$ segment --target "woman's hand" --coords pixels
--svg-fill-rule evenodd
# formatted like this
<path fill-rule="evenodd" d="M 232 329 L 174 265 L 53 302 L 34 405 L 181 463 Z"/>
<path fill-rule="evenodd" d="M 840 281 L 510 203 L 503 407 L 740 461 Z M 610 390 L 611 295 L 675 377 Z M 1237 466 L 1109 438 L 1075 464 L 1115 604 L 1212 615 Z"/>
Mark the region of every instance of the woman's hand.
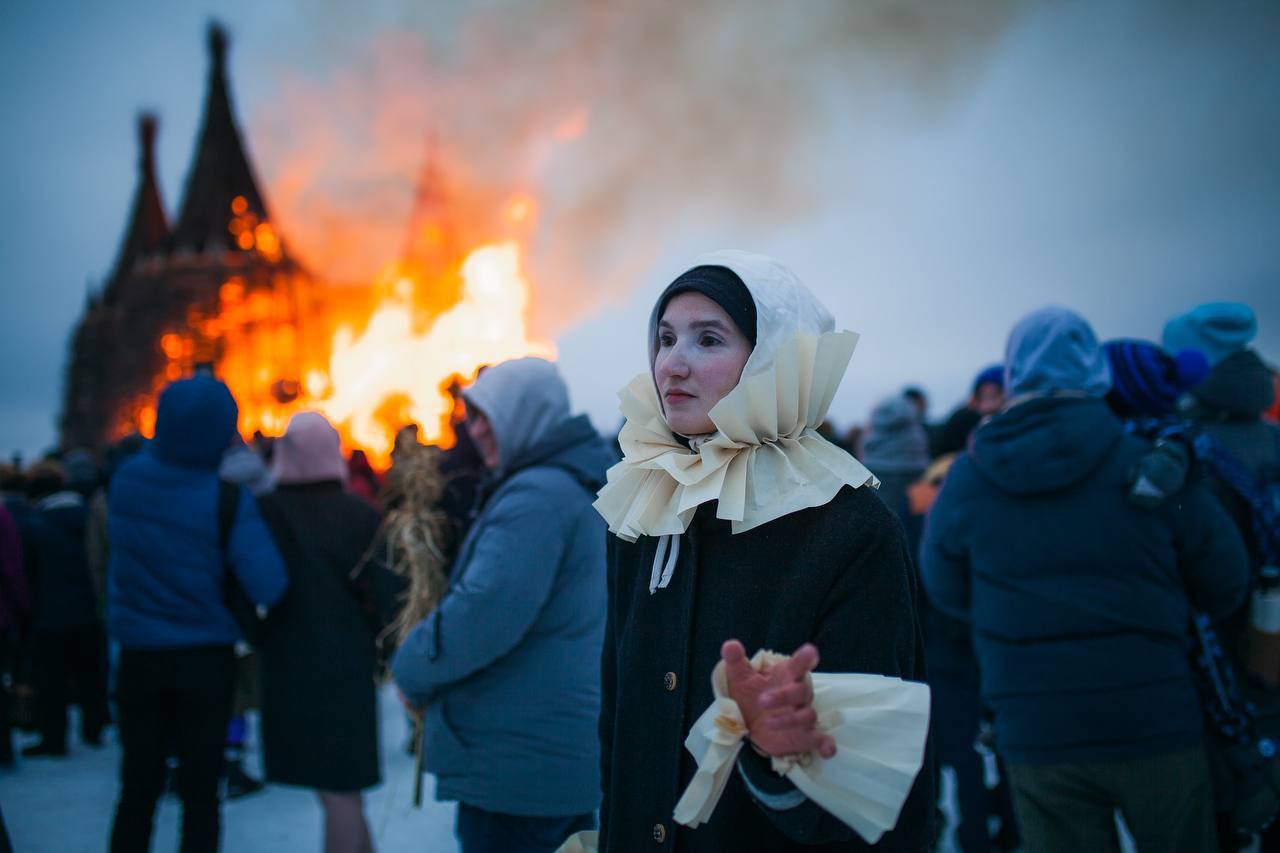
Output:
<path fill-rule="evenodd" d="M 817 715 L 812 706 L 813 692 L 808 675 L 819 662 L 818 650 L 811 644 L 805 643 L 789 658 L 766 670 L 758 672 L 751 666 L 742 644 L 736 640 L 727 640 L 720 650 L 726 666 L 726 677 L 730 697 L 738 704 L 747 727 L 750 740 L 757 749 L 771 756 L 782 756 L 814 752 L 827 760 L 835 755 L 836 745 L 833 738 L 817 730 Z"/>

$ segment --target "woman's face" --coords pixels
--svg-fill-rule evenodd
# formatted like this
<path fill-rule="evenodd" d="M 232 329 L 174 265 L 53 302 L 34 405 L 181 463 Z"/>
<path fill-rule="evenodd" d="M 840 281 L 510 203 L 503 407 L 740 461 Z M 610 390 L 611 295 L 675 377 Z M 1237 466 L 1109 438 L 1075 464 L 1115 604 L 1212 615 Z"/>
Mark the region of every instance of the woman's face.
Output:
<path fill-rule="evenodd" d="M 709 416 L 710 409 L 737 385 L 743 369 L 752 351 L 752 345 L 718 304 L 700 293 L 680 293 L 668 302 L 657 328 L 657 349 L 653 368 L 656 385 L 668 425 L 676 434 L 697 435 L 713 432 L 715 427 Z"/>

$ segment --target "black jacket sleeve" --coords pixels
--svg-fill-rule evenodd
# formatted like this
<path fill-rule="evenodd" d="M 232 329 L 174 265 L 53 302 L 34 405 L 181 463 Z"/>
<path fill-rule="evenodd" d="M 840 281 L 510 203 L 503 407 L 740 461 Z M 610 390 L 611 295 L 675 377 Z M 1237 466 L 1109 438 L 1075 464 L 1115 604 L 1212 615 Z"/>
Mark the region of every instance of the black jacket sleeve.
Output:
<path fill-rule="evenodd" d="M 886 511 L 869 513 L 860 532 L 863 546 L 854 550 L 857 556 L 839 575 L 825 599 L 812 640 L 820 653 L 820 671 L 870 673 L 924 681 L 923 642 L 915 605 L 916 589 L 905 536 L 896 520 Z M 803 796 L 790 781 L 773 772 L 770 761 L 747 746 L 739 754 L 738 766 L 750 795 L 779 830 L 797 842 L 808 844 L 853 842 L 853 850 L 865 845 L 852 829 Z M 926 759 L 898 824 L 908 823 L 907 810 L 915 804 L 921 815 L 912 814 L 909 822 L 926 824 L 919 834 L 923 838 L 932 838 L 932 775 Z"/>
<path fill-rule="evenodd" d="M 601 654 L 601 708 L 598 728 L 600 743 L 600 772 L 602 795 L 599 819 L 599 850 L 610 849 L 607 844 L 610 806 L 610 789 L 617 672 L 615 645 L 615 576 L 617 568 L 616 536 L 606 532 L 607 542 L 606 576 L 607 580 L 607 613 L 605 634 Z"/>

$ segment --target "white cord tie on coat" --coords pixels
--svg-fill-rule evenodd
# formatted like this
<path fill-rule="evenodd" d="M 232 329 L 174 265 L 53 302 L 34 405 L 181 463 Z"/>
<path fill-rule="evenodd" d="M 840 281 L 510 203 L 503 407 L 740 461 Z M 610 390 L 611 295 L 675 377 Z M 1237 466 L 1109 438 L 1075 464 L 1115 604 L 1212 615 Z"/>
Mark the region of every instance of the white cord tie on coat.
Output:
<path fill-rule="evenodd" d="M 680 534 L 660 536 L 651 571 L 649 590 L 651 595 L 661 588 L 667 588 L 671 580 L 680 550 Z"/>

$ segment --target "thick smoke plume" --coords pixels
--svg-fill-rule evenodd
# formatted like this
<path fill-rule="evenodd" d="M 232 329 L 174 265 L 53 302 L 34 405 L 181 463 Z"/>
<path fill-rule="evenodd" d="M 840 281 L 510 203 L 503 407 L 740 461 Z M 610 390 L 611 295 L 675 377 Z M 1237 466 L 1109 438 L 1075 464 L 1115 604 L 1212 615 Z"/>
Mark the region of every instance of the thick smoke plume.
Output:
<path fill-rule="evenodd" d="M 325 278 L 366 283 L 402 251 L 420 176 L 431 138 L 457 236 L 466 244 L 491 239 L 501 231 L 506 203 L 517 192 L 528 192 L 539 212 L 527 262 L 537 291 L 533 320 L 540 334 L 556 334 L 629 290 L 662 250 L 691 226 L 711 220 L 748 231 L 801 220 L 823 205 L 822 174 L 844 166 L 814 161 L 831 153 L 811 144 L 837 123 L 857 122 L 860 105 L 880 93 L 909 91 L 905 103 L 938 104 L 965 86 L 1011 18 L 1013 3 L 997 0 L 944 5 L 922 0 L 811 3 L 719 2 L 606 4 L 575 0 L 523 4 L 512 0 L 443 11 L 435 4 L 406 4 L 393 25 L 371 27 L 345 5 L 332 4 L 312 20 L 312 42 L 343 56 L 320 75 L 281 71 L 275 93 L 250 116 L 254 144 L 269 182 L 274 212 L 293 248 Z"/>

